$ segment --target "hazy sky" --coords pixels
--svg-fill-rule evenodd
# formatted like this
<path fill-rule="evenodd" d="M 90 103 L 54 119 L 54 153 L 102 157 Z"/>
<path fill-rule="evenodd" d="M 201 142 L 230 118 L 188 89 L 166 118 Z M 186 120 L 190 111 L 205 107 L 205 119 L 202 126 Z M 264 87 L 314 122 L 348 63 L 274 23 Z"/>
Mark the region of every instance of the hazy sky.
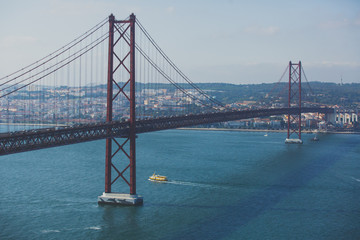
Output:
<path fill-rule="evenodd" d="M 40 58 L 61 47 L 89 29 L 112 13 L 119 19 L 125 18 L 133 12 L 160 46 L 185 74 L 194 82 L 223 82 L 239 84 L 271 82 L 277 82 L 290 61 L 297 62 L 301 60 L 309 81 L 340 82 L 341 77 L 344 83 L 360 82 L 360 0 L 304 0 L 300 1 L 286 0 L 216 0 L 126 0 L 14 0 L 8 1 L 0 0 L 0 78 Z"/>

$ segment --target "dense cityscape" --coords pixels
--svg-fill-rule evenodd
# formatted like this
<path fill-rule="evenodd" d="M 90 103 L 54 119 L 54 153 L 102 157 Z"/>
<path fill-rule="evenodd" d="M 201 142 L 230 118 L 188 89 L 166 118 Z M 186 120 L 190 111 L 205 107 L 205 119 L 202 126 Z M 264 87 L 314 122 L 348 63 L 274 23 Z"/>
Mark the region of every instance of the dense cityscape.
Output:
<path fill-rule="evenodd" d="M 8 124 L 14 123 L 19 124 L 48 124 L 63 125 L 100 122 L 106 120 L 106 96 L 107 90 L 105 84 L 89 87 L 45 87 L 36 86 L 21 91 L 15 96 L 0 99 L 1 123 Z M 139 119 L 149 118 L 153 116 L 171 116 L 188 113 L 191 108 L 191 113 L 206 112 L 209 107 L 200 103 L 205 98 L 199 92 L 188 90 L 192 97 L 186 96 L 179 90 L 170 89 L 170 85 L 163 84 L 155 89 L 138 85 L 136 114 Z M 304 129 L 314 129 L 338 131 L 359 131 L 358 119 L 359 115 L 357 99 L 345 97 L 350 95 L 344 92 L 344 96 L 337 99 L 338 93 L 333 92 L 334 96 L 330 98 L 325 89 L 325 93 L 316 94 L 317 88 L 314 88 L 314 93 L 303 93 L 303 107 L 319 106 L 335 108 L 336 112 L 333 119 L 325 119 L 325 114 L 311 113 L 302 114 L 301 122 Z M 217 107 L 219 111 L 227 109 L 239 110 L 287 107 L 287 98 L 286 93 L 281 93 L 276 96 L 268 96 L 262 88 L 268 89 L 269 86 L 257 85 L 233 85 L 239 89 L 229 90 L 228 84 L 201 84 L 207 94 L 225 104 L 224 107 Z M 286 129 L 287 115 L 242 120 L 199 126 L 195 127 L 217 128 L 279 130 Z M 114 105 L 114 120 L 126 120 L 129 116 L 129 102 L 120 98 Z M 242 93 L 240 87 L 246 89 L 247 95 Z M 358 91 L 359 86 L 355 85 L 354 91 Z M 314 87 L 319 83 L 313 83 Z"/>

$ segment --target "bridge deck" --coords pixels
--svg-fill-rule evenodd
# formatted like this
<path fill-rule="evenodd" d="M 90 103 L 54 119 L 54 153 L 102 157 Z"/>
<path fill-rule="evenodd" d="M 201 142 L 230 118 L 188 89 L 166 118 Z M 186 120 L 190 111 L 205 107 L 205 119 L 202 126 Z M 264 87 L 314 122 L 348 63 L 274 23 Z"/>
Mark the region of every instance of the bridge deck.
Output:
<path fill-rule="evenodd" d="M 129 133 L 129 123 L 125 121 L 117 121 L 108 123 L 86 124 L 78 126 L 37 129 L 0 134 L 0 155 L 4 155 L 34 150 L 78 143 L 114 137 L 126 137 Z M 274 108 L 272 109 L 251 110 L 237 111 L 230 111 L 214 113 L 193 114 L 181 116 L 163 117 L 136 121 L 136 134 L 148 132 L 185 127 L 211 123 L 222 122 L 268 116 L 279 115 L 298 112 L 299 108 Z M 327 108 L 302 108 L 302 113 L 310 112 L 329 113 L 333 113 L 335 109 Z"/>

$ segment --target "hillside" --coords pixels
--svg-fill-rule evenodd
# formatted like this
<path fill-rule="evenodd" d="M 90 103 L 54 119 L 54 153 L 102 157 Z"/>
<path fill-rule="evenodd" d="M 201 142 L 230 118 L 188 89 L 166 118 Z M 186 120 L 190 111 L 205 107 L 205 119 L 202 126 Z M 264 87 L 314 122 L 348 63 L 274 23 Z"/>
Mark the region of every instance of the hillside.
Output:
<path fill-rule="evenodd" d="M 288 83 L 256 84 L 248 84 L 240 85 L 220 83 L 198 83 L 197 85 L 202 89 L 208 92 L 212 96 L 225 103 L 230 103 L 249 100 L 252 101 L 266 101 L 264 102 L 272 101 L 281 97 L 283 102 L 287 102 L 288 90 Z M 337 104 L 346 107 L 351 107 L 360 106 L 360 83 L 345 84 L 339 85 L 341 84 L 318 82 L 312 82 L 308 83 L 303 83 L 302 88 L 302 97 L 303 101 L 306 101 L 333 105 Z M 264 97 L 267 95 L 268 93 L 268 97 Z"/>

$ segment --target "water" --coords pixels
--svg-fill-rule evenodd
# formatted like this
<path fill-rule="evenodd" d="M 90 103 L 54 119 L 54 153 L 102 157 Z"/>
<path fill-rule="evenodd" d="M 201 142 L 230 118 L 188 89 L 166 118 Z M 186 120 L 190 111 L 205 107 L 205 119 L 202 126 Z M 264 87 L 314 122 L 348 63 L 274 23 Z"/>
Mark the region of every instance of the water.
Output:
<path fill-rule="evenodd" d="M 98 206 L 97 197 L 104 189 L 104 170 L 105 140 L 11 155 L 0 157 L 0 191 L 2 195 L 0 202 L 0 239 L 274 239 L 360 239 L 360 135 L 320 135 L 320 142 L 310 142 L 311 135 L 303 134 L 304 145 L 284 145 L 285 133 L 270 133 L 265 138 L 264 133 L 172 130 L 138 135 L 137 144 L 137 192 L 144 196 L 144 205 L 139 207 Z M 156 183 L 146 180 L 154 171 L 169 177 L 169 183 Z M 129 191 L 122 182 L 117 190 Z"/>

